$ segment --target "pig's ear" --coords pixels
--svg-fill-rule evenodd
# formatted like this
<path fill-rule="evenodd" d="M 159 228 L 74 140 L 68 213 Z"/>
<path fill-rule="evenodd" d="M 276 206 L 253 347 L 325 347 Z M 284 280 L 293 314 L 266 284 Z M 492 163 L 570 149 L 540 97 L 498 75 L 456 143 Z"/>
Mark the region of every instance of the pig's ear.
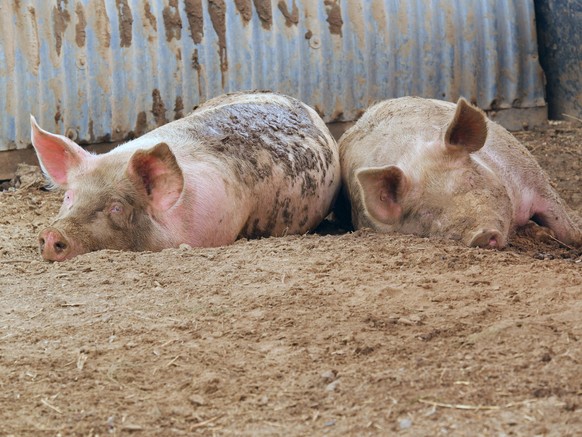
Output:
<path fill-rule="evenodd" d="M 154 210 L 161 211 L 165 211 L 171 208 L 178 200 L 182 192 L 184 183 L 182 171 L 177 162 L 175 156 L 166 143 L 160 143 L 151 149 L 136 151 L 131 158 L 129 163 L 128 170 L 129 176 L 136 186 L 140 190 L 148 197 L 150 204 Z"/>
<path fill-rule="evenodd" d="M 453 119 L 447 128 L 444 139 L 445 144 L 448 150 L 452 152 L 465 151 L 468 153 L 472 153 L 482 148 L 485 143 L 487 136 L 487 120 L 485 115 L 480 109 L 473 106 L 463 98 L 460 98 L 457 103 L 456 111 Z"/>
<path fill-rule="evenodd" d="M 402 208 L 401 203 L 403 198 L 409 190 L 410 184 L 408 179 L 401 169 L 396 166 L 388 166 L 380 168 L 367 168 L 359 170 L 356 175 L 357 180 L 359 184 L 365 208 L 370 216 L 381 223 L 388 224 L 392 224 L 398 221 L 402 214 Z"/>
<path fill-rule="evenodd" d="M 35 118 L 31 115 L 31 140 L 42 168 L 45 173 L 56 185 L 63 186 L 67 185 L 69 172 L 77 168 L 87 159 L 92 155 L 67 137 L 50 133 L 40 128 L 36 122 Z"/>

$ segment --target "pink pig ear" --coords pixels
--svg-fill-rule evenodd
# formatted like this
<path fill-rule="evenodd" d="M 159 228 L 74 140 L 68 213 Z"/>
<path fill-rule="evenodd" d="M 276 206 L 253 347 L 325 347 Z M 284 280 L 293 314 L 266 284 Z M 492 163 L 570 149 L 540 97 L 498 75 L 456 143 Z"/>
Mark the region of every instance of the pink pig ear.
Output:
<path fill-rule="evenodd" d="M 448 150 L 452 152 L 465 151 L 469 153 L 475 152 L 484 146 L 487 136 L 487 120 L 485 115 L 480 109 L 469 104 L 464 98 L 460 98 L 457 103 L 457 108 L 453 119 L 447 128 L 444 139 L 445 144 Z"/>
<path fill-rule="evenodd" d="M 35 118 L 31 115 L 31 139 L 42 169 L 57 185 L 64 186 L 68 184 L 68 175 L 70 171 L 77 168 L 87 159 L 92 155 L 67 137 L 50 133 L 40 128 L 36 122 Z"/>
<path fill-rule="evenodd" d="M 401 204 L 402 200 L 409 190 L 410 184 L 408 179 L 401 169 L 396 166 L 388 166 L 380 168 L 366 168 L 357 172 L 356 176 L 360 186 L 365 208 L 371 217 L 380 222 L 386 224 L 393 224 L 402 216 L 402 208 Z"/>
<path fill-rule="evenodd" d="M 160 143 L 153 148 L 146 150 L 140 150 L 134 153 L 129 162 L 128 171 L 130 177 L 139 189 L 143 190 L 148 198 L 153 209 L 157 211 L 165 211 L 171 208 L 178 200 L 182 192 L 184 183 L 182 171 L 177 162 L 175 156 L 166 143 Z"/>

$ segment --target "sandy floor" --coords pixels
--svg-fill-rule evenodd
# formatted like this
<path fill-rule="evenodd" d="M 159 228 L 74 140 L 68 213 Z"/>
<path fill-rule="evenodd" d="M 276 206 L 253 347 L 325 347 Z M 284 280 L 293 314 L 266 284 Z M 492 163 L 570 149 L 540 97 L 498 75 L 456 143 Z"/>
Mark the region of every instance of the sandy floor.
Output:
<path fill-rule="evenodd" d="M 323 234 L 239 242 L 227 248 L 168 250 L 158 253 L 95 252 L 61 264 L 42 262 L 37 252 L 36 233 L 51 221 L 61 203 L 61 193 L 47 193 L 23 176 L 25 187 L 0 193 L 0 435 L 251 435 L 413 435 L 516 435 L 573 436 L 582 434 L 582 252 L 555 244 L 541 244 L 517 234 L 505 251 L 470 249 L 453 242 L 359 232 L 351 234 Z M 554 123 L 545 131 L 519 133 L 518 137 L 533 151 L 580 222 L 582 215 L 582 124 Z"/>

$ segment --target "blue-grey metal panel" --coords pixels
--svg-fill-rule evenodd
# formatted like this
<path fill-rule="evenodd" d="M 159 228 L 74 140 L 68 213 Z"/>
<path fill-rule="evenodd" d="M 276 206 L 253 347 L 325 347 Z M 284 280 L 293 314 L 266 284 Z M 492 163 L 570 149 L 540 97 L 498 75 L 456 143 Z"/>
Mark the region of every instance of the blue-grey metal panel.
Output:
<path fill-rule="evenodd" d="M 271 89 L 297 97 L 316 108 L 327 121 L 353 121 L 372 101 L 409 94 L 453 100 L 462 95 L 486 109 L 544 107 L 543 78 L 537 56 L 533 0 L 410 0 L 142 0 L 4 0 L 0 4 L 0 149 L 23 148 L 29 143 L 29 113 L 33 113 L 44 128 L 86 143 L 126 139 L 184 115 L 200 102 L 224 92 L 247 89 Z"/>
<path fill-rule="evenodd" d="M 536 0 L 536 14 L 539 39 L 540 60 L 548 80 L 547 87 L 547 96 L 550 118 L 561 119 L 572 117 L 582 119 L 582 0 Z"/>

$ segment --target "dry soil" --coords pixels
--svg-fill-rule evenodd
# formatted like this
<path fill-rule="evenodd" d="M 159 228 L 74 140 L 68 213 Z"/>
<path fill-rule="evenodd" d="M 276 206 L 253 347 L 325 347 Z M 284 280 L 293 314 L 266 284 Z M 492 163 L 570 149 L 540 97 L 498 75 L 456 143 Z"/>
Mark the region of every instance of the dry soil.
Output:
<path fill-rule="evenodd" d="M 94 252 L 63 263 L 46 263 L 38 256 L 36 234 L 58 211 L 62 194 L 43 191 L 33 177 L 23 172 L 17 187 L 0 193 L 0 435 L 93 436 L 217 435 L 278 436 L 345 435 L 472 436 L 476 435 L 569 436 L 582 435 L 582 251 L 562 246 L 558 242 L 540 243 L 516 234 L 507 249 L 499 251 L 466 248 L 455 242 L 394 235 L 378 235 L 368 231 L 345 234 L 326 230 L 317 234 L 238 242 L 232 246 L 213 249 L 176 249 L 155 253 Z M 517 135 L 535 155 L 579 221 L 582 214 L 582 123 L 551 123 L 547 129 Z"/>

